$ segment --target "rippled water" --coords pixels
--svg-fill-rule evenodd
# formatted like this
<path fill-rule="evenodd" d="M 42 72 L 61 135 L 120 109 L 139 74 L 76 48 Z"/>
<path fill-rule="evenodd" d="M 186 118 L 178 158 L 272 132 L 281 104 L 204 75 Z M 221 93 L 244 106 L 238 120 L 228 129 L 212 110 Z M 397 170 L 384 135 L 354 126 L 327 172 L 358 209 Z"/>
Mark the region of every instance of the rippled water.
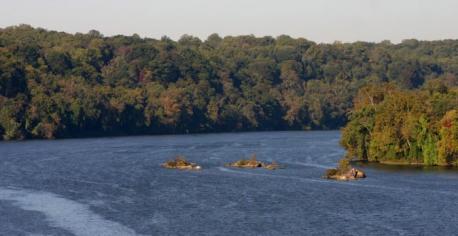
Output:
<path fill-rule="evenodd" d="M 279 132 L 104 138 L 48 141 L 0 142 L 0 235 L 455 235 L 458 231 L 458 171 L 434 169 L 398 169 L 369 166 L 363 167 L 369 176 L 366 180 L 344 183 L 325 180 L 320 178 L 326 168 L 333 167 L 344 152 L 338 145 L 339 132 Z M 259 160 L 274 161 L 285 164 L 287 168 L 274 171 L 264 170 L 246 170 L 226 168 L 224 164 L 252 154 L 256 153 Z M 203 171 L 179 171 L 162 169 L 159 164 L 179 154 L 183 154 L 190 160 L 203 165 Z"/>

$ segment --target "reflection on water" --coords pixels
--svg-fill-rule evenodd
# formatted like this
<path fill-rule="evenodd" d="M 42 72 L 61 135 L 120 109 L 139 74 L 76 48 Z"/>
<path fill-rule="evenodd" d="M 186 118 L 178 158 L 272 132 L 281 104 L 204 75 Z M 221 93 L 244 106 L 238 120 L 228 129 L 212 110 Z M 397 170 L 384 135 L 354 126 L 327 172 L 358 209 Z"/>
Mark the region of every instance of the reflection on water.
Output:
<path fill-rule="evenodd" d="M 435 173 L 444 173 L 457 174 L 458 172 L 458 167 L 454 166 L 432 166 L 414 165 L 410 165 L 404 164 L 406 165 L 398 164 L 400 165 L 390 164 L 388 165 L 375 162 L 352 162 L 352 165 L 367 168 L 383 171 L 388 172 L 396 172 L 394 173 L 403 172 L 412 172 Z"/>

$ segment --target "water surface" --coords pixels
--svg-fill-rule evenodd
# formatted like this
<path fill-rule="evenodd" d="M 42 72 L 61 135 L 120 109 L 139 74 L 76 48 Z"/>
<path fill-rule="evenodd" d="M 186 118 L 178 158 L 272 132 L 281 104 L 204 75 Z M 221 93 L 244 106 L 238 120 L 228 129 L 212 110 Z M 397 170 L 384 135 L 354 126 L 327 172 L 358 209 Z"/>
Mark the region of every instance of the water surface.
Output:
<path fill-rule="evenodd" d="M 458 233 L 458 171 L 434 169 L 398 169 L 369 166 L 363 167 L 369 177 L 364 180 L 344 183 L 325 180 L 320 178 L 326 168 L 333 167 L 344 152 L 338 145 L 339 131 L 322 132 L 275 132 L 106 138 L 11 142 L 0 142 L 0 235 L 452 235 Z M 248 156 L 255 152 L 260 160 L 284 163 L 287 168 L 274 171 L 264 170 L 246 170 L 226 168 L 223 164 Z M 203 166 L 203 171 L 180 171 L 161 169 L 160 164 L 178 154 L 184 155 L 189 159 Z"/>

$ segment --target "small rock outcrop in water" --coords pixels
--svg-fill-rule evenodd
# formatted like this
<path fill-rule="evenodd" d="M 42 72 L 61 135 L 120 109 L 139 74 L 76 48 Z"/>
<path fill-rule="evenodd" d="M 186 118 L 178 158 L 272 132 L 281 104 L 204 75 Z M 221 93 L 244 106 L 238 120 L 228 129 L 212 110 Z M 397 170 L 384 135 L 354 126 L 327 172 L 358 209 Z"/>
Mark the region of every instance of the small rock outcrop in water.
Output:
<path fill-rule="evenodd" d="M 342 159 L 339 163 L 338 167 L 334 169 L 330 169 L 326 170 L 326 172 L 324 178 L 338 180 L 344 181 L 360 179 L 361 178 L 366 178 L 366 174 L 362 171 L 358 169 L 351 167 L 348 160 L 346 159 Z"/>
<path fill-rule="evenodd" d="M 171 161 L 168 161 L 162 164 L 161 166 L 168 169 L 174 169 L 193 170 L 200 170 L 201 168 L 201 166 L 197 165 L 197 164 L 186 161 L 184 157 L 182 156 L 178 156 L 175 160 Z"/>
<path fill-rule="evenodd" d="M 256 159 L 256 155 L 251 155 L 253 156 L 249 159 L 242 159 L 238 161 L 231 163 L 230 163 L 225 166 L 240 168 L 263 168 L 271 170 L 274 170 L 280 168 L 280 165 L 275 162 L 270 163 L 266 163 L 259 161 Z"/>
<path fill-rule="evenodd" d="M 281 168 L 281 167 L 278 163 L 274 162 L 273 162 L 269 164 L 265 164 L 263 167 L 270 170 L 273 170 Z"/>

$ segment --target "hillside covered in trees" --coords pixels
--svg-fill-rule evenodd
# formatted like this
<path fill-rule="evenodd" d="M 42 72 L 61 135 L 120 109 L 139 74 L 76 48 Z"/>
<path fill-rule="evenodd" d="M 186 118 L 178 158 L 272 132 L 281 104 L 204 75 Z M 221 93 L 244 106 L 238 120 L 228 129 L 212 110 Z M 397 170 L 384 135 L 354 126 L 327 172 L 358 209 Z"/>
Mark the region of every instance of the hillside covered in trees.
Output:
<path fill-rule="evenodd" d="M 360 160 L 393 164 L 412 164 L 454 166 L 458 165 L 458 89 L 456 82 L 436 80 L 427 81 L 423 89 L 411 91 L 397 88 L 391 84 L 381 85 L 370 85 L 360 90 L 354 101 L 354 108 L 350 114 L 350 121 L 343 130 L 341 143 L 347 151 L 347 158 L 351 159 L 355 157 Z"/>
<path fill-rule="evenodd" d="M 422 92 L 404 92 L 444 82 L 451 84 L 457 83 L 458 67 L 458 40 L 430 41 L 406 40 L 399 44 L 393 44 L 389 42 L 373 43 L 360 42 L 350 43 L 319 44 L 303 39 L 294 39 L 288 36 L 266 37 L 243 36 L 222 38 L 215 34 L 203 41 L 197 38 L 185 35 L 177 41 L 164 37 L 159 40 L 139 37 L 138 35 L 105 37 L 95 30 L 85 34 L 68 34 L 22 25 L 0 29 L 0 138 L 7 139 L 77 137 L 99 135 L 150 134 L 258 130 L 315 129 L 333 129 L 341 127 L 347 123 L 347 115 L 358 89 L 368 84 L 383 84 L 388 82 L 405 89 L 395 93 L 401 96 L 408 96 L 411 102 L 419 102 L 418 110 L 424 101 L 412 98 L 419 96 L 432 104 L 438 109 L 445 109 L 442 98 L 456 96 L 455 92 L 439 93 L 429 96 Z M 372 158 L 371 151 L 378 149 L 372 138 L 371 150 L 364 143 L 354 149 L 363 157 Z M 441 113 L 427 113 L 425 119 L 434 114 L 434 122 L 456 116 L 456 112 L 447 113 L 441 110 Z M 382 127 L 375 121 L 373 135 Z M 408 137 L 402 145 L 415 145 Z M 436 126 L 439 135 L 450 135 Z M 354 142 L 368 142 L 367 136 Z M 384 102 L 375 106 L 389 106 L 390 102 Z M 360 112 L 373 112 L 370 107 Z M 406 151 L 395 149 L 395 153 Z M 392 153 L 391 148 L 384 153 Z"/>

